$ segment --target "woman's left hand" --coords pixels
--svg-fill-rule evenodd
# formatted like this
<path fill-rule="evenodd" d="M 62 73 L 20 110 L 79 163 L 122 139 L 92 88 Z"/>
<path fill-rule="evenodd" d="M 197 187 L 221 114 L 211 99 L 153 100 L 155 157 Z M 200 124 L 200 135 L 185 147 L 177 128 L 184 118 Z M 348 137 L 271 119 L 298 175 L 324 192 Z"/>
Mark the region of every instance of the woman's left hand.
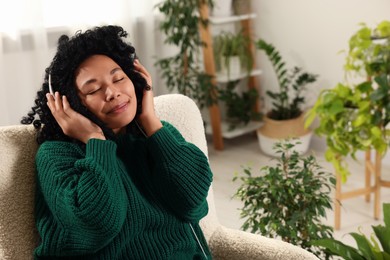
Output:
<path fill-rule="evenodd" d="M 154 106 L 154 98 L 152 88 L 152 79 L 150 74 L 140 62 L 137 58 L 134 61 L 134 67 L 137 72 L 141 74 L 142 78 L 143 76 L 150 87 L 150 89 L 145 89 L 143 94 L 142 103 L 142 111 L 138 118 L 139 122 L 143 127 L 147 135 L 150 136 L 162 127 L 162 123 L 155 113 Z"/>

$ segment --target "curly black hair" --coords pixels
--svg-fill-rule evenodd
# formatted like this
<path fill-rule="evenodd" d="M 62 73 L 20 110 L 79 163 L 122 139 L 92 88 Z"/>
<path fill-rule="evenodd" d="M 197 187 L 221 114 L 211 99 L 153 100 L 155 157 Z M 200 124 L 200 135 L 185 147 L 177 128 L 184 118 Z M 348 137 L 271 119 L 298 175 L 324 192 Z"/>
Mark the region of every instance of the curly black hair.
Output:
<path fill-rule="evenodd" d="M 127 32 L 121 26 L 107 25 L 108 26 L 95 27 L 84 32 L 78 31 L 74 36 L 70 38 L 66 35 L 62 35 L 58 41 L 57 51 L 50 65 L 45 71 L 44 81 L 41 88 L 37 93 L 35 104 L 27 115 L 22 118 L 21 124 L 33 124 L 38 131 L 37 138 L 38 145 L 48 140 L 56 140 L 77 142 L 64 134 L 61 128 L 53 116 L 47 104 L 46 93 L 49 93 L 49 74 L 51 78 L 51 84 L 54 92 L 57 91 L 62 95 L 66 96 L 72 108 L 77 112 L 85 116 L 97 125 L 101 127 L 106 138 L 111 139 L 115 138 L 113 131 L 107 127 L 93 114 L 84 106 L 78 96 L 75 81 L 75 73 L 80 64 L 90 56 L 98 54 L 105 55 L 111 58 L 121 67 L 124 72 L 133 82 L 137 99 L 137 115 L 141 113 L 143 91 L 149 87 L 146 81 L 139 73 L 134 70 L 135 49 L 130 43 L 126 43 Z M 127 128 L 134 128 L 132 121 Z"/>

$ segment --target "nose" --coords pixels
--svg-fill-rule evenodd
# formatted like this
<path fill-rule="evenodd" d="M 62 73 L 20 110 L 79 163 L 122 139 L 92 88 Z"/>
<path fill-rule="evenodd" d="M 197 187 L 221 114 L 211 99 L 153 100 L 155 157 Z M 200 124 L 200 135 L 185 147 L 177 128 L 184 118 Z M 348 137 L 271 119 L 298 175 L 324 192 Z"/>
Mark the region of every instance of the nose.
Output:
<path fill-rule="evenodd" d="M 111 84 L 106 87 L 105 96 L 106 94 L 106 100 L 107 102 L 111 101 L 116 98 L 120 96 L 120 93 L 116 87 Z"/>

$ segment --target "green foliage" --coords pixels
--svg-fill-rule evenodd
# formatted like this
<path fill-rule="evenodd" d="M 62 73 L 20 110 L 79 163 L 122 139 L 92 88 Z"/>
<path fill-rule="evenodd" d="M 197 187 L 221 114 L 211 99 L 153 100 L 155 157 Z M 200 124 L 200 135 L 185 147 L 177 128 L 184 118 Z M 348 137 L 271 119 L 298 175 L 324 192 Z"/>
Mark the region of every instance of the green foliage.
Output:
<path fill-rule="evenodd" d="M 387 151 L 390 138 L 390 132 L 386 127 L 390 121 L 390 22 L 384 21 L 372 30 L 363 24 L 361 29 L 351 36 L 349 43 L 349 51 L 346 59 L 345 70 L 348 78 L 360 78 L 364 76 L 360 83 L 339 83 L 333 88 L 322 91 L 313 107 L 309 112 L 305 124 L 307 128 L 318 117 L 320 125 L 315 129 L 315 133 L 320 136 L 325 136 L 327 144 L 326 159 L 332 163 L 336 171 L 340 173 L 344 182 L 350 173 L 345 159 L 348 155 L 355 159 L 356 151 L 376 150 L 383 154 Z"/>
<path fill-rule="evenodd" d="M 390 70 L 389 60 L 390 58 L 390 45 L 389 41 L 390 37 L 390 21 L 384 21 L 380 22 L 375 28 L 370 28 L 364 23 L 360 24 L 360 29 L 349 38 L 349 49 L 347 53 L 345 67 L 344 65 L 345 70 L 349 76 L 355 77 L 356 74 L 368 77 L 385 73 L 389 74 Z"/>
<path fill-rule="evenodd" d="M 213 0 L 166 0 L 157 5 L 159 11 L 165 15 L 165 19 L 160 24 L 160 28 L 167 36 L 165 43 L 172 44 L 179 47 L 178 53 L 171 57 L 159 59 L 156 64 L 161 70 L 162 77 L 165 79 L 167 85 L 170 90 L 177 89 L 179 93 L 186 95 L 196 100 L 200 107 L 212 105 L 217 99 L 213 95 L 215 87 L 212 83 L 211 76 L 203 72 L 199 65 L 200 48 L 204 43 L 201 41 L 199 33 L 199 25 L 207 26 L 208 21 L 200 18 L 198 12 L 199 2 L 208 4 L 212 6 Z"/>
<path fill-rule="evenodd" d="M 215 61 L 218 68 L 221 68 L 223 63 L 229 69 L 230 59 L 233 56 L 238 56 L 241 64 L 245 70 L 249 73 L 251 71 L 253 64 L 253 60 L 252 55 L 248 47 L 251 39 L 241 31 L 237 33 L 229 32 L 224 31 L 213 38 L 213 48 Z M 230 72 L 228 69 L 228 75 Z"/>
<path fill-rule="evenodd" d="M 259 96 L 257 91 L 254 89 L 249 89 L 248 91 L 244 91 L 240 94 L 236 91 L 236 87 L 239 81 L 232 81 L 226 84 L 226 88 L 220 88 L 218 92 L 219 94 L 219 99 L 225 102 L 227 109 L 226 114 L 229 119 L 231 123 L 229 127 L 231 130 L 239 123 L 248 124 L 252 120 L 257 120 L 257 121 L 261 119 L 261 113 L 254 111 L 254 106 Z"/>
<path fill-rule="evenodd" d="M 268 43 L 261 39 L 259 39 L 256 43 L 257 48 L 264 51 L 271 63 L 276 74 L 279 86 L 279 91 L 267 91 L 266 93 L 272 100 L 272 109 L 268 116 L 275 120 L 279 120 L 292 119 L 298 117 L 302 112 L 302 105 L 305 104 L 305 99 L 303 95 L 305 88 L 309 83 L 314 83 L 317 79 L 318 75 L 305 72 L 299 67 L 295 67 L 289 70 L 286 68 L 286 64 L 277 49 L 272 44 Z"/>
<path fill-rule="evenodd" d="M 335 255 L 340 256 L 347 260 L 380 260 L 378 259 L 386 260 L 390 259 L 390 203 L 384 203 L 383 205 L 384 219 L 385 225 L 380 225 L 372 226 L 374 233 L 369 238 L 362 233 L 357 233 L 355 232 L 349 233 L 354 239 L 356 243 L 357 248 L 352 247 L 345 244 L 340 241 L 333 239 L 335 238 L 322 239 L 312 242 L 313 245 L 323 247 L 330 251 Z"/>
<path fill-rule="evenodd" d="M 294 148 L 297 143 L 289 139 L 275 144 L 274 149 L 278 155 L 276 166 L 266 166 L 261 169 L 259 175 L 253 176 L 251 168 L 247 166 L 243 167 L 243 175 L 234 177 L 233 181 L 240 179 L 242 183 L 234 195 L 244 203 L 241 213 L 241 217 L 246 219 L 242 228 L 271 238 L 278 237 L 287 242 L 294 244 L 312 252 L 322 259 L 328 259 L 329 255 L 318 247 L 311 245 L 312 241 L 321 239 L 332 238 L 333 227 L 322 224 L 321 219 L 326 217 L 326 209 L 331 209 L 332 200 L 330 196 L 331 191 L 335 184 L 335 179 L 332 174 L 324 171 L 313 155 L 301 156 Z"/>

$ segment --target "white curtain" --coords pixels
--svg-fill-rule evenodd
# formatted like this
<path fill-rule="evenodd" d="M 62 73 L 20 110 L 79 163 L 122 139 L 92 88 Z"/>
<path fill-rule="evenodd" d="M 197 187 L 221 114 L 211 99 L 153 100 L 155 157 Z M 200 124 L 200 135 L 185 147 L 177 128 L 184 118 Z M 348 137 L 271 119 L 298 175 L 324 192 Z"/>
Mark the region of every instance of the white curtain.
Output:
<path fill-rule="evenodd" d="M 19 124 L 21 117 L 27 114 L 33 104 L 36 92 L 41 87 L 45 68 L 49 66 L 51 60 L 55 54 L 57 41 L 62 34 L 72 35 L 77 31 L 100 25 L 113 24 L 122 26 L 129 34 L 129 40 L 135 47 L 141 61 L 154 77 L 154 87 L 156 96 L 168 92 L 159 78 L 154 65 L 157 58 L 161 57 L 167 48 L 162 44 L 163 38 L 159 32 L 158 26 L 161 15 L 155 5 L 162 0 L 67 0 L 13 0 L 0 3 L 0 109 L 1 113 L 0 126 Z"/>

